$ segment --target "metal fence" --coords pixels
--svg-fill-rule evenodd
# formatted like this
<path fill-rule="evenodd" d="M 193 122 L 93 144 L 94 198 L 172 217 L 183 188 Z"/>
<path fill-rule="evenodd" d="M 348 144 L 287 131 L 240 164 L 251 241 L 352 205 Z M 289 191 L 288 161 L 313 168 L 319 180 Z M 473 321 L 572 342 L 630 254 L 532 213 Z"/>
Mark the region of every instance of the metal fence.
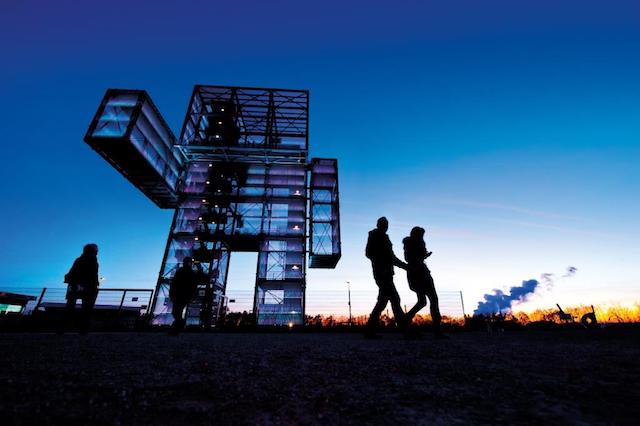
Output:
<path fill-rule="evenodd" d="M 348 317 L 350 306 L 352 316 L 368 315 L 376 302 L 378 292 L 374 289 L 368 290 L 337 291 L 331 290 L 319 290 L 307 289 L 305 297 L 305 314 L 309 316 L 321 315 L 339 317 Z M 462 291 L 443 290 L 438 292 L 440 310 L 443 315 L 453 317 L 463 317 L 465 313 Z M 227 307 L 230 312 L 252 311 L 254 292 L 250 290 L 227 291 Z M 406 312 L 416 303 L 416 295 L 412 292 L 400 292 L 401 304 Z M 419 313 L 426 314 L 430 312 L 428 306 Z M 388 305 L 389 313 L 392 309 Z"/>
<path fill-rule="evenodd" d="M 348 317 L 350 312 L 353 317 L 368 315 L 376 302 L 377 294 L 376 289 L 366 290 L 321 290 L 307 289 L 305 300 L 305 315 L 314 316 L 318 315 L 340 317 Z M 146 314 L 151 304 L 153 290 L 149 289 L 118 289 L 100 288 L 96 302 L 96 308 L 127 309 L 139 309 L 141 314 Z M 66 287 L 20 287 L 1 287 L 2 291 L 34 296 L 36 300 L 28 303 L 23 314 L 30 314 L 36 309 L 42 309 L 48 306 L 61 306 L 65 304 Z M 465 313 L 464 303 L 461 291 L 443 290 L 438 291 L 440 310 L 443 315 L 451 317 L 463 317 Z M 254 301 L 254 290 L 233 290 L 227 292 L 226 303 L 228 312 L 252 312 Z M 401 303 L 405 311 L 409 310 L 417 300 L 413 292 L 400 292 Z M 428 306 L 419 313 L 427 314 L 429 310 Z"/>
<path fill-rule="evenodd" d="M 147 313 L 151 303 L 151 299 L 153 291 L 149 289 L 100 288 L 97 297 L 95 305 L 97 309 L 106 308 L 122 310 L 138 310 L 142 314 Z M 36 310 L 48 307 L 60 307 L 66 305 L 66 287 L 14 287 L 2 287 L 1 291 L 33 296 L 37 298 L 27 304 L 23 313 L 27 315 L 32 313 Z"/>

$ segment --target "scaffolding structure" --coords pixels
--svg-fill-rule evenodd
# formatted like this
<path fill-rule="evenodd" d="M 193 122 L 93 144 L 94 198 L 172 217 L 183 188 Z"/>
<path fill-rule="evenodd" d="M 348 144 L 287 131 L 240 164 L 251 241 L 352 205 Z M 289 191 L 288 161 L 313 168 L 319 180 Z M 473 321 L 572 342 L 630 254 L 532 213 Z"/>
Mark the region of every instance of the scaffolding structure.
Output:
<path fill-rule="evenodd" d="M 193 91 L 179 140 L 174 135 L 145 91 L 108 89 L 84 140 L 161 208 L 171 208 L 175 211 L 155 291 L 152 312 L 154 324 L 166 324 L 172 321 L 168 291 L 173 275 L 186 255 L 192 257 L 201 273 L 198 294 L 187 307 L 187 323 L 208 328 L 217 324 L 226 309 L 226 286 L 230 260 L 232 252 L 258 252 L 254 297 L 254 314 L 259 325 L 299 325 L 304 324 L 307 254 L 310 268 L 334 268 L 341 256 L 340 240 L 337 159 L 308 158 L 309 97 L 307 91 L 197 85 Z"/>

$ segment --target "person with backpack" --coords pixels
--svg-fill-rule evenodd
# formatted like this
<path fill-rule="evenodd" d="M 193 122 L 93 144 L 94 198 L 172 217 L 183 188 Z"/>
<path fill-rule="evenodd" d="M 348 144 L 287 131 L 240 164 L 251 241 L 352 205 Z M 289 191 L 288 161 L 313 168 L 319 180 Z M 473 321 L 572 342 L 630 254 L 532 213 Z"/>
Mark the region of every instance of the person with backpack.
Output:
<path fill-rule="evenodd" d="M 97 260 L 98 250 L 98 246 L 93 243 L 84 245 L 83 252 L 74 262 L 70 270 L 65 276 L 65 281 L 68 285 L 66 295 L 65 323 L 63 327 L 68 328 L 72 325 L 84 334 L 89 331 L 92 312 L 94 308 L 98 292 L 99 283 L 98 272 L 99 265 Z M 81 300 L 81 309 L 79 315 L 76 309 L 77 299 Z"/>
<path fill-rule="evenodd" d="M 411 323 L 413 318 L 419 310 L 426 306 L 428 297 L 430 304 L 430 311 L 435 335 L 440 338 L 444 336 L 440 329 L 441 315 L 439 310 L 438 297 L 435 288 L 433 277 L 425 262 L 432 253 L 427 250 L 424 239 L 425 229 L 416 226 L 411 231 L 409 236 L 403 239 L 404 251 L 404 256 L 408 266 L 407 271 L 407 279 L 410 289 L 416 293 L 418 298 L 417 302 L 406 314 L 406 322 L 408 327 Z"/>

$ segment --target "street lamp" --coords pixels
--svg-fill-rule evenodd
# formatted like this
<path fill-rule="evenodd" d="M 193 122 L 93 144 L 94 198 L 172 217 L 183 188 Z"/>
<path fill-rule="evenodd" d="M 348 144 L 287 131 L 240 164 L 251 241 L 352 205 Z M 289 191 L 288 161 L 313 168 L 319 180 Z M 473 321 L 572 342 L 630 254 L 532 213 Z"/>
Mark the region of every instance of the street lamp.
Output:
<path fill-rule="evenodd" d="M 349 317 L 349 325 L 351 328 L 352 324 L 352 314 L 351 307 L 350 288 L 350 281 L 346 281 L 348 289 L 348 299 Z"/>

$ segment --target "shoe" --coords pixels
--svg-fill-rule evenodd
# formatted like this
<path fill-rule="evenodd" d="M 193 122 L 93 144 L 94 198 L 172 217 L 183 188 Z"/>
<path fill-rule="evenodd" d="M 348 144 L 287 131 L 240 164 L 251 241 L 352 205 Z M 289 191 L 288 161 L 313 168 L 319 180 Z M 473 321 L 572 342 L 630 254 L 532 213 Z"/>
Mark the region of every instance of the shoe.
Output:
<path fill-rule="evenodd" d="M 396 324 L 400 330 L 404 330 L 408 329 L 411 324 L 411 322 L 408 322 L 406 317 L 402 317 L 395 320 Z"/>
<path fill-rule="evenodd" d="M 397 322 L 398 325 L 400 329 L 404 331 L 408 330 L 413 327 L 417 327 L 417 323 L 416 325 L 413 321 L 415 316 L 409 316 L 405 313 Z"/>

